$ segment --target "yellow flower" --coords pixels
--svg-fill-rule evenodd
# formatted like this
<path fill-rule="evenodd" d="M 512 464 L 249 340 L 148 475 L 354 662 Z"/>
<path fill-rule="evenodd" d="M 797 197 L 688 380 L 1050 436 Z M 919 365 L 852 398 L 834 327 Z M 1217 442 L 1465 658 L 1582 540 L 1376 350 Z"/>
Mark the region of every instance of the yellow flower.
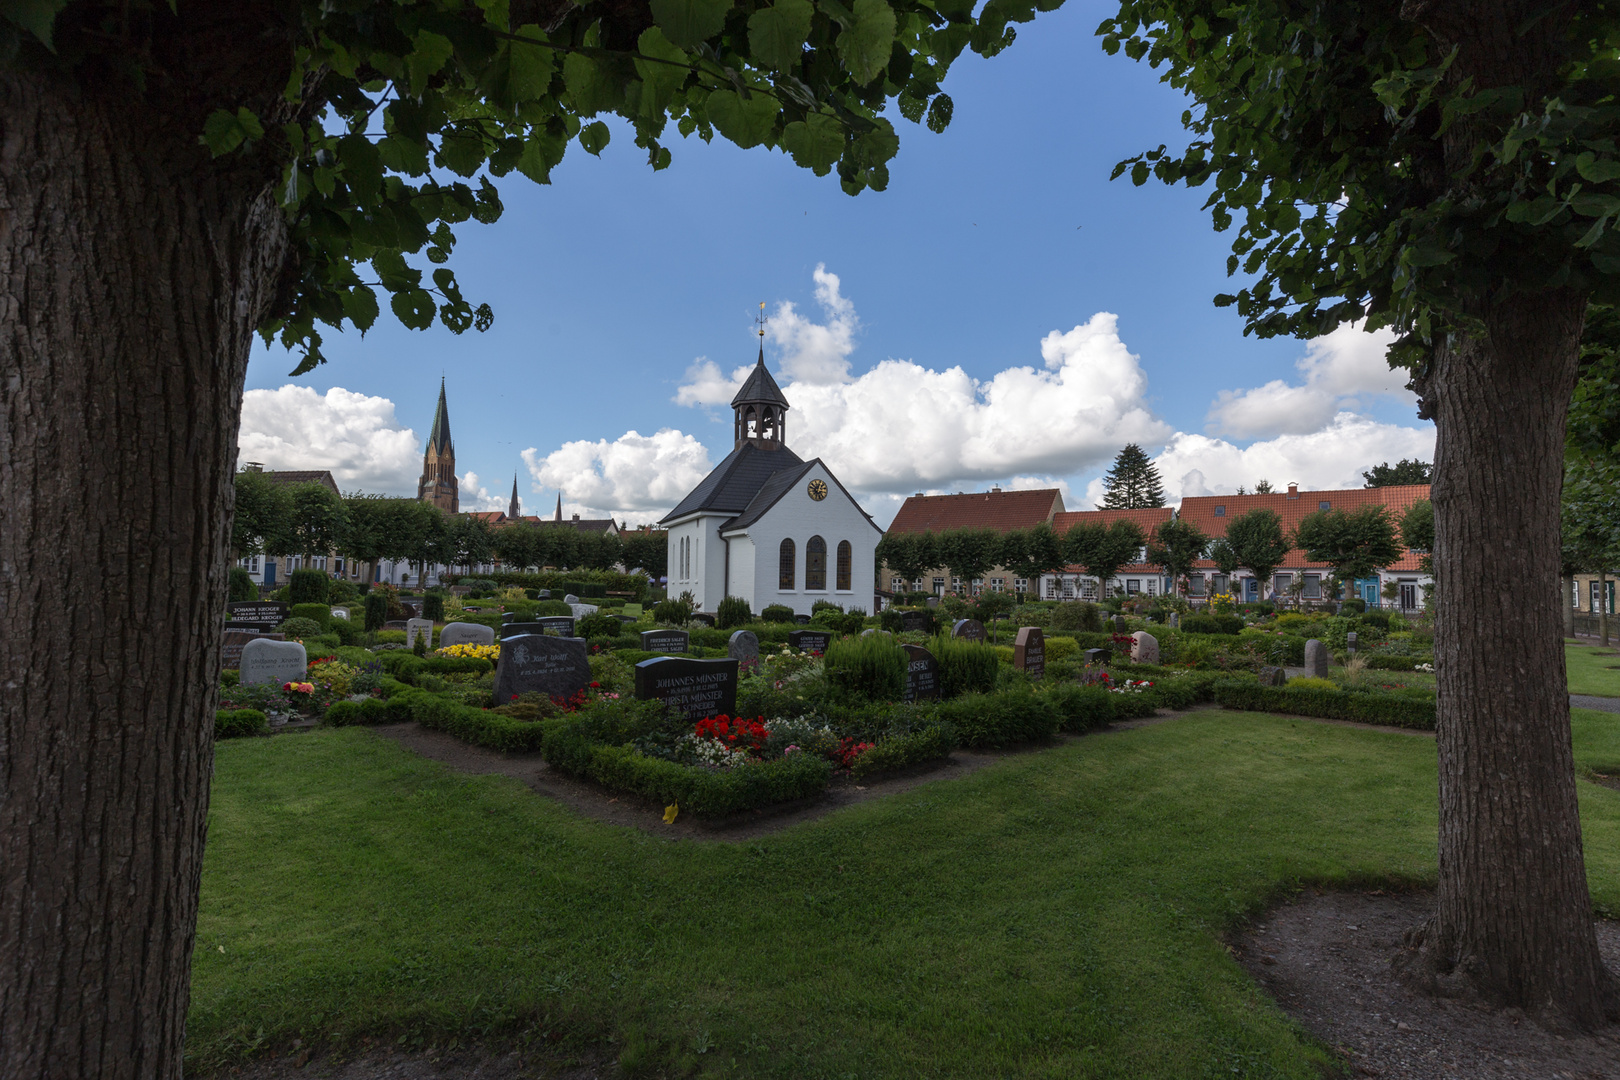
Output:
<path fill-rule="evenodd" d="M 666 807 L 664 814 L 663 819 L 666 824 L 673 824 L 678 816 L 679 810 L 678 803 L 673 803 Z"/>

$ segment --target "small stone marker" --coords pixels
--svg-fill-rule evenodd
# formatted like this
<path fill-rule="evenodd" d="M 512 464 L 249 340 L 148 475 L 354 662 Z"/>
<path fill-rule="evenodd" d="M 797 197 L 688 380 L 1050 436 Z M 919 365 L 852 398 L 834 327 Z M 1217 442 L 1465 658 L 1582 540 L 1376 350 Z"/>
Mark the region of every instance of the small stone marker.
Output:
<path fill-rule="evenodd" d="M 1317 639 L 1310 639 L 1305 643 L 1304 656 L 1304 667 L 1308 676 L 1323 678 L 1328 677 L 1329 661 L 1329 651 L 1323 642 Z"/>
<path fill-rule="evenodd" d="M 1258 677 L 1261 686 L 1278 687 L 1286 684 L 1286 672 L 1284 668 L 1275 666 L 1262 666 L 1259 670 Z"/>
<path fill-rule="evenodd" d="M 930 621 L 928 613 L 917 611 L 906 611 L 901 613 L 901 632 L 926 632 Z"/>
<path fill-rule="evenodd" d="M 809 625 L 811 622 L 811 616 L 807 614 L 802 614 L 796 613 L 794 618 L 795 623 L 799 625 Z"/>
<path fill-rule="evenodd" d="M 546 589 L 536 590 L 536 600 L 547 600 L 551 599 L 551 591 Z"/>
<path fill-rule="evenodd" d="M 1121 615 L 1116 615 L 1112 617 L 1113 631 L 1120 634 L 1127 632 L 1128 626 L 1125 616 Z"/>
<path fill-rule="evenodd" d="M 981 621 L 976 619 L 962 619 L 955 622 L 952 629 L 952 637 L 983 643 L 986 639 L 986 631 Z"/>
<path fill-rule="evenodd" d="M 926 606 L 931 609 L 937 608 L 939 603 L 939 598 L 936 596 L 931 596 L 926 599 Z"/>
<path fill-rule="evenodd" d="M 937 660 L 925 647 L 905 643 L 901 648 L 907 653 L 908 669 L 904 700 L 909 702 L 918 700 L 937 699 L 940 695 Z"/>
<path fill-rule="evenodd" d="M 496 667 L 495 698 L 503 704 L 521 693 L 539 692 L 555 698 L 569 698 L 590 684 L 591 677 L 586 644 L 583 639 L 568 637 L 551 637 L 537 632 L 504 637 L 500 644 L 500 656 Z"/>
<path fill-rule="evenodd" d="M 694 612 L 690 617 L 692 621 L 700 622 L 711 628 L 716 627 L 716 616 L 711 613 Z"/>
<path fill-rule="evenodd" d="M 427 647 L 432 648 L 432 635 L 433 621 L 420 618 L 411 618 L 406 621 L 407 647 L 414 647 L 416 637 L 419 632 L 425 634 Z"/>
<path fill-rule="evenodd" d="M 408 631 L 409 620 L 391 620 L 385 622 L 382 627 L 383 630 L 389 630 Z"/>
<path fill-rule="evenodd" d="M 517 621 L 518 613 L 514 611 L 504 612 L 501 615 L 501 621 L 503 624 Z"/>
<path fill-rule="evenodd" d="M 448 623 L 440 632 L 439 645 L 440 650 L 459 644 L 490 645 L 495 644 L 495 632 L 493 628 L 483 624 L 467 622 Z"/>
<path fill-rule="evenodd" d="M 1021 627 L 1018 632 L 1014 647 L 1014 667 L 1026 673 L 1031 679 L 1039 680 L 1044 677 L 1045 654 L 1044 649 L 1044 636 L 1040 627 Z"/>
<path fill-rule="evenodd" d="M 1349 654 L 1353 656 L 1357 652 L 1358 634 L 1354 631 L 1347 632 L 1347 647 Z"/>
<path fill-rule="evenodd" d="M 570 605 L 580 603 L 580 598 L 572 593 L 564 595 L 563 602 Z"/>
<path fill-rule="evenodd" d="M 830 643 L 832 636 L 831 632 L 815 630 L 797 630 L 789 633 L 787 638 L 789 646 L 805 653 L 825 653 Z"/>
<path fill-rule="evenodd" d="M 728 654 L 730 658 L 738 661 L 741 671 L 746 674 L 756 672 L 759 667 L 759 644 L 757 636 L 752 631 L 738 630 L 731 635 L 728 644 Z"/>
<path fill-rule="evenodd" d="M 659 629 L 640 632 L 640 646 L 644 651 L 664 653 L 683 653 L 690 650 L 690 637 L 688 632 L 684 630 Z"/>
<path fill-rule="evenodd" d="M 350 610 L 345 607 L 333 607 L 331 610 L 331 616 L 335 618 L 341 618 L 345 620 L 350 620 Z"/>
<path fill-rule="evenodd" d="M 261 625 L 268 629 L 272 629 L 288 618 L 288 604 L 277 602 L 250 602 L 236 602 L 228 604 L 229 619 L 233 622 Z"/>
<path fill-rule="evenodd" d="M 1179 628 L 1180 622 L 1180 613 L 1172 611 L 1168 616 L 1168 625 L 1173 629 Z"/>
<path fill-rule="evenodd" d="M 1111 661 L 1112 655 L 1111 650 L 1103 648 L 1093 648 L 1084 651 L 1086 665 L 1105 665 Z"/>
<path fill-rule="evenodd" d="M 734 659 L 692 659 L 672 657 L 659 657 L 642 661 L 635 666 L 635 696 L 639 699 L 662 699 L 669 709 L 687 721 L 694 721 L 717 715 L 731 715 L 735 710 L 739 663 Z"/>
<path fill-rule="evenodd" d="M 290 681 L 302 681 L 307 671 L 307 655 L 304 645 L 295 641 L 281 641 L 261 636 L 243 645 L 239 667 L 241 686 L 271 684 L 278 686 Z"/>
<path fill-rule="evenodd" d="M 1137 631 L 1132 636 L 1131 654 L 1133 662 L 1145 664 L 1159 664 L 1160 653 L 1158 640 L 1152 635 L 1144 631 Z"/>

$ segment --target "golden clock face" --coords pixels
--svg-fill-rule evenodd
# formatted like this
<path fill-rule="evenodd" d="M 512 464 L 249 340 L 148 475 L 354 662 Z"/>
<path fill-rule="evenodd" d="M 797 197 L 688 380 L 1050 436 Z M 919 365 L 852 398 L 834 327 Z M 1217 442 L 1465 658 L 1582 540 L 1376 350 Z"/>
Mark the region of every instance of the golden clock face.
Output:
<path fill-rule="evenodd" d="M 808 487 L 808 493 L 811 499 L 818 502 L 826 498 L 828 491 L 827 484 L 822 480 L 818 478 L 811 481 Z"/>

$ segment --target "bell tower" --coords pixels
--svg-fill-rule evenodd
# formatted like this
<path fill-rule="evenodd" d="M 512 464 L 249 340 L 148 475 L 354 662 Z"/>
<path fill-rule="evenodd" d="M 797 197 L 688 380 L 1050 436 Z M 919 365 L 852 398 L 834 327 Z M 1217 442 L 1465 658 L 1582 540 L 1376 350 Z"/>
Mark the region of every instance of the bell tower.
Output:
<path fill-rule="evenodd" d="M 764 306 L 761 302 L 758 320 L 760 347 L 756 366 L 731 402 L 734 413 L 734 450 L 748 443 L 762 450 L 773 451 L 785 448 L 785 414 L 789 407 L 787 400 L 766 367 L 763 356 Z"/>
<path fill-rule="evenodd" d="M 441 377 L 441 389 L 433 423 L 424 455 L 422 475 L 419 480 L 418 499 L 449 513 L 459 513 L 459 483 L 455 469 L 455 453 L 449 425 L 445 386 Z"/>

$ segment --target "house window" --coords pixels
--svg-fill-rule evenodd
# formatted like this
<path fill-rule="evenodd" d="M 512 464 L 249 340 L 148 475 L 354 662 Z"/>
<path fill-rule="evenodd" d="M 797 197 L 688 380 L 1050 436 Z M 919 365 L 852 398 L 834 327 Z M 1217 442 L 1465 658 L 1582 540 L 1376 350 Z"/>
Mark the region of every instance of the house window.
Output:
<path fill-rule="evenodd" d="M 260 557 L 256 555 L 239 559 L 239 565 L 245 569 L 251 574 L 256 574 L 260 572 Z"/>
<path fill-rule="evenodd" d="M 905 581 L 900 577 L 896 576 L 891 578 L 891 590 L 897 593 L 905 591 Z"/>
<path fill-rule="evenodd" d="M 1015 579 L 1015 591 L 1022 593 L 1028 590 L 1028 580 L 1020 577 Z"/>
<path fill-rule="evenodd" d="M 1580 592 L 1578 582 L 1572 582 L 1572 592 L 1571 596 L 1573 609 L 1579 610 Z"/>
<path fill-rule="evenodd" d="M 1607 585 L 1607 604 L 1603 605 L 1601 599 L 1600 582 L 1594 579 L 1590 584 L 1590 606 L 1589 610 L 1593 613 L 1598 613 L 1602 607 L 1606 606 L 1608 614 L 1615 613 L 1615 583 L 1611 581 L 1603 583 Z"/>
<path fill-rule="evenodd" d="M 811 538 L 807 544 L 805 589 L 813 591 L 826 591 L 827 552 L 825 540 L 818 535 Z"/>
<path fill-rule="evenodd" d="M 962 578 L 953 576 L 952 579 L 952 591 L 959 594 L 962 592 L 963 588 Z"/>
<path fill-rule="evenodd" d="M 1147 579 L 1147 595 L 1152 596 L 1157 595 L 1158 579 L 1154 578 Z"/>
<path fill-rule="evenodd" d="M 991 591 L 994 593 L 1000 593 L 1004 591 L 1005 579 L 1000 577 L 990 578 Z"/>
<path fill-rule="evenodd" d="M 1328 511 L 1331 507 L 1331 502 L 1328 500 L 1323 500 L 1319 502 L 1319 511 Z"/>
<path fill-rule="evenodd" d="M 1137 594 L 1141 592 L 1141 579 L 1127 579 L 1127 594 Z"/>
<path fill-rule="evenodd" d="M 791 539 L 785 539 L 780 545 L 779 566 L 779 582 L 778 587 L 780 591 L 791 591 L 795 589 L 796 569 L 796 549 L 794 543 Z"/>
<path fill-rule="evenodd" d="M 1214 517 L 1222 517 L 1226 516 L 1226 507 L 1222 505 L 1216 507 L 1214 511 Z"/>
<path fill-rule="evenodd" d="M 1211 587 L 1212 593 L 1219 594 L 1227 593 L 1229 588 L 1227 575 L 1222 574 L 1217 574 L 1213 576 Z"/>
<path fill-rule="evenodd" d="M 1095 600 L 1097 593 L 1097 586 L 1095 582 L 1085 580 L 1082 584 L 1081 595 L 1083 599 L 1090 600 Z"/>
<path fill-rule="evenodd" d="M 840 541 L 837 547 L 836 580 L 836 588 L 841 591 L 849 591 L 852 587 L 852 545 L 847 541 Z"/>
<path fill-rule="evenodd" d="M 1203 596 L 1205 591 L 1205 578 L 1200 574 L 1195 574 L 1190 576 L 1189 581 L 1189 591 L 1192 596 Z"/>
<path fill-rule="evenodd" d="M 1075 596 L 1075 581 L 1071 578 L 1065 577 L 1062 583 L 1063 599 L 1073 599 Z"/>
<path fill-rule="evenodd" d="M 1305 574 L 1303 578 L 1303 585 L 1302 596 L 1306 599 L 1321 599 L 1321 591 L 1320 576 L 1313 574 Z"/>
<path fill-rule="evenodd" d="M 1273 585 L 1273 596 L 1280 596 L 1290 588 L 1292 583 L 1292 574 L 1275 574 Z"/>

